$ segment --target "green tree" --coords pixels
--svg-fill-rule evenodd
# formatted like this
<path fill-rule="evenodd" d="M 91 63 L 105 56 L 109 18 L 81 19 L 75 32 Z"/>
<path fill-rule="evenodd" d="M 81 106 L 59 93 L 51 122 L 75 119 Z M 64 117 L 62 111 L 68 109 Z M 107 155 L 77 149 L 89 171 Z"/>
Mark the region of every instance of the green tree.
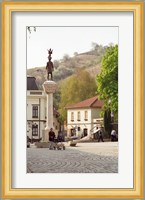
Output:
<path fill-rule="evenodd" d="M 117 117 L 118 111 L 118 45 L 114 45 L 116 46 L 111 46 L 107 48 L 105 55 L 103 57 L 101 65 L 101 70 L 100 74 L 97 75 L 97 90 L 99 94 L 100 98 L 104 100 L 104 111 L 107 110 L 111 110 Z"/>
<path fill-rule="evenodd" d="M 53 95 L 53 103 L 54 107 L 58 110 L 60 99 L 60 90 L 58 89 Z"/>
<path fill-rule="evenodd" d="M 104 128 L 108 135 L 110 136 L 111 132 L 111 111 L 109 110 L 105 110 L 104 115 Z"/>
<path fill-rule="evenodd" d="M 61 116 L 62 121 L 66 120 L 66 111 L 65 107 L 68 105 L 70 105 L 84 100 L 93 96 L 95 96 L 97 87 L 96 88 L 96 83 L 94 78 L 92 78 L 90 74 L 86 71 L 82 70 L 78 70 L 75 75 L 73 75 L 62 82 L 60 89 L 61 93 L 61 98 L 59 106 L 59 112 Z"/>

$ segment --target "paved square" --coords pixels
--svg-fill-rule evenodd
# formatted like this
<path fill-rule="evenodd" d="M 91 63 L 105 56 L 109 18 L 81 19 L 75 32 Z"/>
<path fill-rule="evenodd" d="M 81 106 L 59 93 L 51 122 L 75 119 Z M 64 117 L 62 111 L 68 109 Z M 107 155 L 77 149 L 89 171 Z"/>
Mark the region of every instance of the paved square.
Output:
<path fill-rule="evenodd" d="M 67 145 L 69 144 L 65 142 L 66 150 L 50 150 L 47 148 L 27 148 L 27 173 L 118 173 L 118 142 L 104 142 L 100 143 L 96 142 L 97 143 L 77 143 L 77 147 L 71 147 Z"/>

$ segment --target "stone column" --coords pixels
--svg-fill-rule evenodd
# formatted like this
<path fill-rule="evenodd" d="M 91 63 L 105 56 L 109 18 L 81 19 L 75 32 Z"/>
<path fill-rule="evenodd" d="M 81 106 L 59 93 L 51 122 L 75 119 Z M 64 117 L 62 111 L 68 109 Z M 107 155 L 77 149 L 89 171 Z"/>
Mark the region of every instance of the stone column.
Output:
<path fill-rule="evenodd" d="M 54 81 L 50 80 L 46 81 L 43 84 L 43 88 L 45 92 L 47 95 L 47 105 L 46 110 L 47 108 L 46 112 L 47 116 L 46 116 L 47 118 L 45 132 L 45 142 L 49 141 L 48 140 L 48 133 L 50 129 L 50 128 L 54 128 L 53 125 L 53 94 L 56 90 L 57 89 L 57 85 Z"/>

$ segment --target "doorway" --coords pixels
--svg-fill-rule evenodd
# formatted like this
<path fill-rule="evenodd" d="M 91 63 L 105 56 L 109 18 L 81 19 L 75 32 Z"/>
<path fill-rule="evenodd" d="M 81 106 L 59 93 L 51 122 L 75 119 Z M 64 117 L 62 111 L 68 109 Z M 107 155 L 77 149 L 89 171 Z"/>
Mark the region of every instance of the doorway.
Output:
<path fill-rule="evenodd" d="M 84 137 L 88 135 L 88 129 L 86 127 L 83 132 L 84 132 Z"/>

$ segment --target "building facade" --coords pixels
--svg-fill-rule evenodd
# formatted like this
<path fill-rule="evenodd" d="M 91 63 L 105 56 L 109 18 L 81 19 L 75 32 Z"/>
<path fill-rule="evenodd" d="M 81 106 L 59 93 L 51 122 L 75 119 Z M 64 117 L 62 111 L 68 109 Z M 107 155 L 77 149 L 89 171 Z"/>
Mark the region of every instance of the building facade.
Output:
<path fill-rule="evenodd" d="M 35 77 L 27 76 L 27 137 L 28 135 L 30 139 L 38 139 L 42 138 L 42 142 L 43 141 L 48 139 L 45 137 L 46 117 L 47 119 L 46 112 L 46 102 L 47 104 L 46 96 L 45 92 L 43 90 L 39 90 L 37 86 Z M 57 111 L 54 109 L 53 115 L 54 113 L 53 120 L 53 128 L 57 136 L 59 128 L 59 123 L 57 119 L 58 115 Z"/>
<path fill-rule="evenodd" d="M 91 98 L 90 98 L 80 102 L 66 107 L 67 111 L 67 136 L 69 137 L 74 136 L 83 137 L 87 136 L 91 136 L 96 132 L 97 128 L 98 126 L 98 128 L 102 125 L 103 121 L 103 120 L 100 116 L 101 110 L 103 105 L 103 101 L 102 100 L 98 100 L 98 97 L 96 96 Z"/>

